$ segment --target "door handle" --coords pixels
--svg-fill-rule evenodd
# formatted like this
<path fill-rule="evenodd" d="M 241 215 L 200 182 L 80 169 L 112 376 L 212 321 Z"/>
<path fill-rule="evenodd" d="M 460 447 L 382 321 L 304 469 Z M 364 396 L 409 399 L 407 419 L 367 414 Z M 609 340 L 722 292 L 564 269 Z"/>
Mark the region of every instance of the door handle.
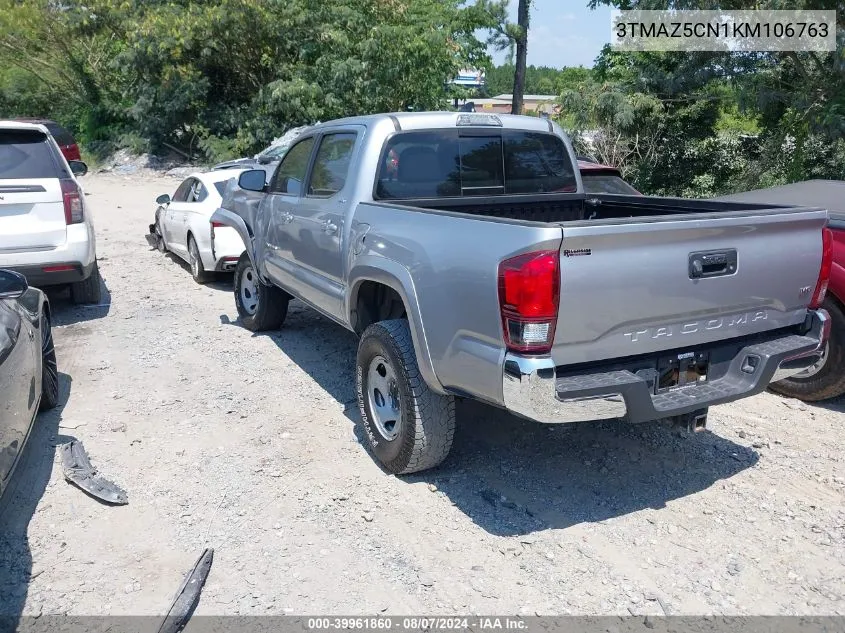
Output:
<path fill-rule="evenodd" d="M 323 231 L 329 234 L 335 234 L 338 230 L 338 226 L 329 220 L 323 221 Z"/>
<path fill-rule="evenodd" d="M 691 253 L 689 256 L 689 278 L 694 279 L 698 279 L 721 276 L 731 275 L 736 272 L 738 259 L 736 249 L 727 249 L 729 250 L 714 252 L 703 252 Z"/>

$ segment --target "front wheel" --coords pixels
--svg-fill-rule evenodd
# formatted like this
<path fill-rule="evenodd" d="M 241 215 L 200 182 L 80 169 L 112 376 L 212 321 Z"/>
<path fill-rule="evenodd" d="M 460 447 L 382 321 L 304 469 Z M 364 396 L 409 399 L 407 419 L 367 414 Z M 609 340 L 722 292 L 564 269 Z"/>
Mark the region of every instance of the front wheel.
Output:
<path fill-rule="evenodd" d="M 256 332 L 276 329 L 280 328 L 286 317 L 291 296 L 276 287 L 262 283 L 258 276 L 248 255 L 245 251 L 241 256 L 236 267 L 234 277 L 234 291 L 236 307 L 242 323 L 248 330 Z"/>
<path fill-rule="evenodd" d="M 455 406 L 453 397 L 440 395 L 430 390 L 420 374 L 408 322 L 404 318 L 374 323 L 365 330 L 360 340 L 357 355 L 356 382 L 358 402 L 365 431 L 374 454 L 385 469 L 394 474 L 405 474 L 422 471 L 437 466 L 447 457 L 452 445 L 455 429 Z"/>
<path fill-rule="evenodd" d="M 831 399 L 845 394 L 845 343 L 845 313 L 839 303 L 829 295 L 821 306 L 828 311 L 831 319 L 831 331 L 829 340 L 821 358 L 815 365 L 800 373 L 770 385 L 772 391 L 787 396 L 810 402 Z"/>

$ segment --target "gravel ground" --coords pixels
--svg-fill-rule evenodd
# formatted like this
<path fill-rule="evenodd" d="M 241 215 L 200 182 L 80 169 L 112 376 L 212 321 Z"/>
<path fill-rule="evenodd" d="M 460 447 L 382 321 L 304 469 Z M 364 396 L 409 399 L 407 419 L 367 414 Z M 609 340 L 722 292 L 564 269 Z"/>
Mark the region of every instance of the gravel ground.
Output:
<path fill-rule="evenodd" d="M 385 475 L 363 448 L 353 385 L 355 337 L 307 308 L 295 304 L 282 331 L 257 336 L 237 325 L 230 278 L 202 287 L 192 281 L 184 265 L 149 248 L 143 236 L 153 216 L 155 195 L 174 190 L 177 180 L 96 175 L 83 180 L 96 218 L 101 268 L 107 289 L 103 306 L 77 308 L 59 293 L 52 296 L 64 404 L 41 416 L 0 523 L 0 610 L 3 614 L 162 615 L 185 574 L 206 545 L 217 550 L 197 614 L 449 614 L 470 612 L 528 614 L 845 614 L 844 403 L 810 406 L 768 394 L 711 409 L 708 431 L 683 438 L 658 425 L 630 426 L 612 422 L 554 427 L 532 424 L 475 404 L 458 404 L 459 433 L 450 459 L 438 470 L 402 479 Z M 95 466 L 129 492 L 129 506 L 105 507 L 63 481 L 55 446 L 73 438 L 83 440 Z"/>

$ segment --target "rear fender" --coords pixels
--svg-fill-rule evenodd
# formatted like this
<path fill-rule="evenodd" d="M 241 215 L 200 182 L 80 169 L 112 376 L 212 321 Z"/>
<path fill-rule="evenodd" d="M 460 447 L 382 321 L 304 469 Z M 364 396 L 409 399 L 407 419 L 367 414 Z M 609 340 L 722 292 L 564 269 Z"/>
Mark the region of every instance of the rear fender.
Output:
<path fill-rule="evenodd" d="M 240 215 L 226 209 L 218 208 L 211 216 L 210 221 L 220 223 L 233 228 L 237 231 L 245 246 L 245 251 L 250 259 L 254 269 L 262 281 L 267 283 L 263 276 L 258 264 L 254 246 L 254 242 L 247 227 L 246 223 Z"/>
<path fill-rule="evenodd" d="M 427 385 L 435 392 L 445 396 L 446 392 L 436 375 L 429 350 L 413 280 L 407 269 L 397 262 L 382 257 L 365 256 L 358 258 L 349 275 L 346 311 L 350 324 L 355 324 L 358 293 L 363 283 L 370 280 L 390 287 L 398 293 L 404 303 L 420 372 Z"/>

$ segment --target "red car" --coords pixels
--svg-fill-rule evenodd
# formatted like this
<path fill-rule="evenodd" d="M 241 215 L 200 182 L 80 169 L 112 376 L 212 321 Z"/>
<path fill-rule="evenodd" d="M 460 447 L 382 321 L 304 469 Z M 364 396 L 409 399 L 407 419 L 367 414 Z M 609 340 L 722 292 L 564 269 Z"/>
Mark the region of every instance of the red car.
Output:
<path fill-rule="evenodd" d="M 631 195 L 643 195 L 634 188 L 623 179 L 619 170 L 613 167 L 603 165 L 583 157 L 578 157 L 578 167 L 581 174 L 584 188 L 586 193 L 601 193 Z"/>
<path fill-rule="evenodd" d="M 72 134 L 67 130 L 55 122 L 51 120 L 35 118 L 18 118 L 14 121 L 30 123 L 40 124 L 45 126 L 58 145 L 61 152 L 67 161 L 76 160 L 81 160 L 80 150 Z"/>
<path fill-rule="evenodd" d="M 723 200 L 769 203 L 779 205 L 794 205 L 827 209 L 830 216 L 829 228 L 825 240 L 826 259 L 831 258 L 831 272 L 826 297 L 821 306 L 828 311 L 831 319 L 831 331 L 829 341 L 824 353 L 817 364 L 798 375 L 772 384 L 771 389 L 781 394 L 807 401 L 821 401 L 845 395 L 845 181 L 825 180 L 810 180 L 788 185 L 758 190 L 717 198 Z M 787 257 L 800 257 L 799 253 L 783 253 Z"/>

